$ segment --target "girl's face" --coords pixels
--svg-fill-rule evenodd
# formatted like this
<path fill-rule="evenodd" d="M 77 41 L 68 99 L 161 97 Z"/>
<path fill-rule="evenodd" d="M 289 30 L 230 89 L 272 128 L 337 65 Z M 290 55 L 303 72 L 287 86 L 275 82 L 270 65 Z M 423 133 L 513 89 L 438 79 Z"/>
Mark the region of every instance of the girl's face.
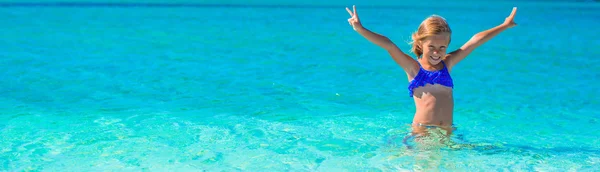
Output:
<path fill-rule="evenodd" d="M 450 40 L 450 35 L 447 33 L 443 33 L 445 34 L 440 34 L 428 37 L 421 42 L 421 44 L 423 52 L 422 58 L 426 58 L 428 62 L 432 65 L 436 65 L 440 63 L 442 61 L 446 54 L 446 50 Z"/>

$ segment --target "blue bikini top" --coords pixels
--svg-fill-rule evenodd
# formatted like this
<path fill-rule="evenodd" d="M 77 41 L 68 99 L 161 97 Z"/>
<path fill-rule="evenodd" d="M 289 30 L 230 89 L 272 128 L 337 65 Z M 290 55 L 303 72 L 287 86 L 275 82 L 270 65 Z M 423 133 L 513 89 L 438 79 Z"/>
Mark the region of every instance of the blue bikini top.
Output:
<path fill-rule="evenodd" d="M 420 68 L 418 73 L 412 81 L 408 84 L 409 96 L 412 97 L 413 95 L 413 89 L 417 88 L 418 87 L 424 86 L 427 84 L 438 84 L 453 88 L 453 81 L 444 62 L 445 61 L 441 61 L 444 67 L 440 70 L 432 71 L 428 71 L 423 68 L 419 63 Z"/>

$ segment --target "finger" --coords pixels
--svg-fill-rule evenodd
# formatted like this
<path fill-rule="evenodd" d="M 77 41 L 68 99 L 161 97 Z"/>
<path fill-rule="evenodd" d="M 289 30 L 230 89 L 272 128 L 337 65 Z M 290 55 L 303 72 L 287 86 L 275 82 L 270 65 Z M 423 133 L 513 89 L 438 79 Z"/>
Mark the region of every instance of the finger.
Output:
<path fill-rule="evenodd" d="M 353 7 L 354 15 L 358 15 L 357 14 L 356 6 L 354 4 Z"/>
<path fill-rule="evenodd" d="M 517 7 L 513 7 L 513 9 L 510 15 L 511 18 L 514 18 L 515 15 L 517 10 Z"/>
<path fill-rule="evenodd" d="M 346 7 L 347 12 L 351 15 L 349 16 L 354 16 L 352 11 L 350 11 L 350 9 Z"/>

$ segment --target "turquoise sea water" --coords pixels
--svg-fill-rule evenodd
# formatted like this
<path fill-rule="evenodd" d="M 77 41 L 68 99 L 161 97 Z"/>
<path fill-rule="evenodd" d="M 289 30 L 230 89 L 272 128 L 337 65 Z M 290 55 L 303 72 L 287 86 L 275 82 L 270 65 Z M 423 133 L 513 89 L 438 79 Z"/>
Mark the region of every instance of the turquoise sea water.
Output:
<path fill-rule="evenodd" d="M 600 4 L 590 2 L 539 1 L 516 2 L 504 1 L 408 4 L 402 1 L 302 2 L 298 3 L 269 1 L 249 3 L 231 2 L 221 6 L 216 2 L 146 5 L 130 1 L 126 4 L 81 3 L 73 4 L 24 4 L 8 3 L 0 4 L 0 66 L 0 171 L 313 171 L 410 171 L 422 169 L 448 171 L 497 171 L 502 170 L 531 171 L 598 171 L 600 163 L 600 101 L 598 88 L 600 53 L 600 37 L 595 28 L 599 28 Z M 442 15 L 449 21 L 454 32 L 450 49 L 457 48 L 474 34 L 501 23 L 513 6 L 517 6 L 517 27 L 506 31 L 479 48 L 453 70 L 455 85 L 455 120 L 458 143 L 472 145 L 458 150 L 444 148 L 409 151 L 399 140 L 409 131 L 415 106 L 407 91 L 407 78 L 386 52 L 360 37 L 347 23 L 348 14 L 344 8 L 357 4 L 363 26 L 394 39 L 403 51 L 408 51 L 410 35 L 424 18 L 432 14 Z"/>

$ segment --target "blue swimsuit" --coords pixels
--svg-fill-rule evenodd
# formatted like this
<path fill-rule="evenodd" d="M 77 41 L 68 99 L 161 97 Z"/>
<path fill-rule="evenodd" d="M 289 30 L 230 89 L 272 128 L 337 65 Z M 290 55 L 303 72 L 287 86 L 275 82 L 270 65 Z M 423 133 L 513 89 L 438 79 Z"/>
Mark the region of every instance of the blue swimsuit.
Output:
<path fill-rule="evenodd" d="M 420 69 L 417 75 L 408 85 L 409 95 L 411 98 L 413 95 L 413 89 L 414 89 L 418 87 L 424 86 L 427 84 L 438 84 L 453 88 L 453 81 L 449 73 L 445 63 L 442 60 L 443 67 L 444 65 L 443 69 L 435 71 L 428 71 L 426 70 L 419 64 Z"/>

